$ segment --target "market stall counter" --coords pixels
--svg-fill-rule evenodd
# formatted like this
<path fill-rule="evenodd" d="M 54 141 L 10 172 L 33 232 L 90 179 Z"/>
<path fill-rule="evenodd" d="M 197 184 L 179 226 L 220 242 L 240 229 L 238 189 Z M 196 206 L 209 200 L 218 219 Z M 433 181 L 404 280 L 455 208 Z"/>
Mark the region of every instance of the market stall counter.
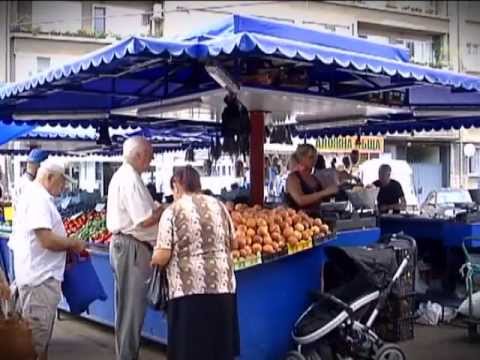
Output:
<path fill-rule="evenodd" d="M 422 241 L 422 239 L 434 239 L 439 241 L 444 248 L 455 247 L 461 247 L 465 237 L 480 237 L 480 222 L 471 223 L 445 219 L 431 218 L 418 216 L 404 215 L 391 215 L 389 216 L 383 216 L 379 218 L 379 225 L 383 234 L 397 233 L 403 231 L 404 233 L 413 237 L 418 241 Z"/>
<path fill-rule="evenodd" d="M 238 311 L 239 315 L 241 340 L 241 359 L 256 360 L 255 359 L 276 360 L 280 358 L 293 346 L 290 335 L 294 322 L 309 304 L 309 291 L 321 287 L 322 267 L 326 259 L 324 251 L 326 246 L 359 246 L 372 244 L 378 241 L 381 231 L 377 228 L 341 232 L 315 247 L 265 263 L 236 270 Z M 108 296 L 105 302 L 97 301 L 91 304 L 87 313 L 81 315 L 86 318 L 110 326 L 114 325 L 114 282 L 107 249 L 101 250 L 91 249 L 91 255 L 93 264 Z M 165 313 L 148 309 L 143 330 L 144 337 L 163 344 L 167 343 L 167 322 Z M 62 302 L 60 309 L 68 311 L 68 307 Z"/>
<path fill-rule="evenodd" d="M 455 281 L 458 280 L 460 267 L 464 261 L 461 249 L 463 242 L 466 237 L 480 237 L 480 222 L 461 221 L 453 219 L 449 219 L 431 218 L 419 216 L 405 215 L 388 215 L 379 218 L 379 226 L 383 235 L 402 232 L 416 239 L 421 257 L 425 251 L 430 252 L 435 252 L 436 261 L 443 257 L 446 268 L 446 272 L 443 285 L 444 289 L 447 293 L 452 293 L 455 289 Z M 480 241 L 473 240 L 470 246 L 480 246 Z"/>

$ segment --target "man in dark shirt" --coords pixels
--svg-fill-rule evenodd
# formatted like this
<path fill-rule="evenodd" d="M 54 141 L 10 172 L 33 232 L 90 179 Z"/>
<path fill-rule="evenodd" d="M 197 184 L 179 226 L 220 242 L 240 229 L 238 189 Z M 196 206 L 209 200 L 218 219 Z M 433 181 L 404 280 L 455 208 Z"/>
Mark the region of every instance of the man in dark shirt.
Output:
<path fill-rule="evenodd" d="M 373 183 L 375 186 L 380 188 L 380 190 L 377 198 L 378 206 L 380 213 L 387 213 L 391 211 L 394 213 L 398 213 L 401 211 L 406 209 L 406 202 L 403 190 L 400 183 L 395 180 L 391 179 L 391 166 L 385 164 L 380 167 L 379 172 L 379 179 Z"/>

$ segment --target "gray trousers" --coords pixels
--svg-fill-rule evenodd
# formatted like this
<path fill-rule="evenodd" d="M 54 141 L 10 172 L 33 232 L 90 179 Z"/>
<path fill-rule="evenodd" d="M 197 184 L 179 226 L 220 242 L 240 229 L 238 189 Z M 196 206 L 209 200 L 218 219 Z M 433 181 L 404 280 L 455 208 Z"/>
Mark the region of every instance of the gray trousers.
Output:
<path fill-rule="evenodd" d="M 115 340 L 116 356 L 117 360 L 134 360 L 138 359 L 142 329 L 147 305 L 147 283 L 152 273 L 150 264 L 152 253 L 148 246 L 128 235 L 119 234 L 112 237 L 112 241 L 110 245 L 110 262 L 113 269 L 115 280 Z"/>
<path fill-rule="evenodd" d="M 49 278 L 39 285 L 34 287 L 28 286 L 23 286 L 18 289 L 19 299 L 18 303 L 23 317 L 29 321 L 32 332 L 33 345 L 38 356 L 47 351 L 52 336 L 58 305 L 61 299 L 61 282 L 53 278 Z"/>

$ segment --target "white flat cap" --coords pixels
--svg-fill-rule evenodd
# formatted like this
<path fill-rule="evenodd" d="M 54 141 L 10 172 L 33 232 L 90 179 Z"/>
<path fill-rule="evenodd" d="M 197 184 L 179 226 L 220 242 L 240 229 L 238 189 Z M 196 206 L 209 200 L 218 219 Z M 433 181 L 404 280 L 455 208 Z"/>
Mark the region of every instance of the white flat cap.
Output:
<path fill-rule="evenodd" d="M 55 173 L 63 175 L 65 179 L 66 180 L 70 182 L 75 183 L 76 181 L 65 173 L 66 169 L 65 163 L 57 159 L 51 157 L 46 159 L 46 160 L 42 162 L 39 169 L 42 169 L 50 173 Z"/>

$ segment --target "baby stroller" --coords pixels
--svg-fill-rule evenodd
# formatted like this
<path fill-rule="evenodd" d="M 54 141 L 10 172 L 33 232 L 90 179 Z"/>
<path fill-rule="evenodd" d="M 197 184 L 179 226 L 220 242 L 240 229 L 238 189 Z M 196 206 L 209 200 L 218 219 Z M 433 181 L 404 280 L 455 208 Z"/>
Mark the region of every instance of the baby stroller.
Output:
<path fill-rule="evenodd" d="M 396 234 L 371 247 L 329 247 L 325 249 L 329 262 L 340 270 L 334 278 L 338 280 L 332 289 L 325 292 L 318 291 L 312 292 L 313 303 L 298 319 L 292 332 L 292 336 L 297 345 L 297 350 L 289 352 L 286 357 L 287 360 L 317 360 L 350 359 L 403 360 L 407 357 L 398 345 L 386 343 L 373 331 L 372 326 L 391 293 L 401 293 L 398 280 L 407 266 L 414 262 L 415 240 L 402 234 Z"/>

